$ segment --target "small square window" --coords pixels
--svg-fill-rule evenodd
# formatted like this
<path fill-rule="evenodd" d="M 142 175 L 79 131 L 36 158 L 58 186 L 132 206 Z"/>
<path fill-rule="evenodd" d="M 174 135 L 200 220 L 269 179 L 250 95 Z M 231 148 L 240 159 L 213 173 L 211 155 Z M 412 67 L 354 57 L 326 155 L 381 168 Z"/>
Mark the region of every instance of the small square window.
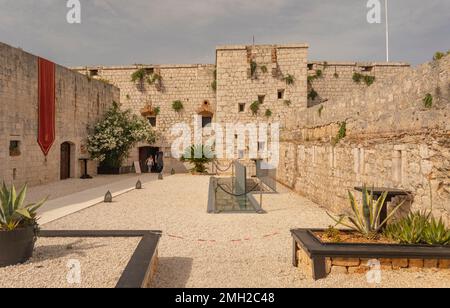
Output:
<path fill-rule="evenodd" d="M 98 76 L 99 71 L 95 69 L 91 70 L 89 72 L 90 77 L 93 77 Z"/>
<path fill-rule="evenodd" d="M 308 70 L 313 70 L 314 68 L 314 64 L 308 64 Z"/>
<path fill-rule="evenodd" d="M 148 120 L 150 124 L 152 127 L 156 127 L 157 123 L 157 121 L 156 117 L 149 117 Z"/>
<path fill-rule="evenodd" d="M 19 156 L 21 155 L 20 146 L 20 141 L 15 140 L 11 140 L 13 141 L 10 141 L 9 152 L 10 156 L 15 157 L 15 156 Z"/>
<path fill-rule="evenodd" d="M 362 72 L 370 72 L 374 69 L 373 68 L 372 66 L 366 66 L 361 68 Z"/>
<path fill-rule="evenodd" d="M 206 116 L 202 117 L 202 127 L 204 128 L 211 124 L 212 122 L 212 117 L 204 117 Z"/>
<path fill-rule="evenodd" d="M 258 98 L 258 102 L 261 104 L 263 104 L 265 100 L 265 95 L 259 95 Z"/>
<path fill-rule="evenodd" d="M 239 104 L 239 111 L 240 113 L 245 112 L 245 106 L 247 106 L 243 103 Z"/>
<path fill-rule="evenodd" d="M 285 90 L 283 88 L 282 90 L 278 90 L 278 94 L 276 95 L 278 95 L 278 99 L 284 99 Z"/>

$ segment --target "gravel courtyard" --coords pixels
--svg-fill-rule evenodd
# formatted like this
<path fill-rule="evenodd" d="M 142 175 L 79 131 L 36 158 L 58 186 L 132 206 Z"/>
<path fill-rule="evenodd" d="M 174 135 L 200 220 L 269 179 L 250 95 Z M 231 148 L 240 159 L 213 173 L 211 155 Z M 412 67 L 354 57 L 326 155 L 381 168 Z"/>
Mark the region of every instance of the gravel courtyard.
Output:
<path fill-rule="evenodd" d="M 411 272 L 405 271 L 383 272 L 383 283 L 377 286 L 368 284 L 364 275 L 330 275 L 328 279 L 314 282 L 305 269 L 294 268 L 291 264 L 292 241 L 289 230 L 293 228 L 306 227 L 327 227 L 331 222 L 323 210 L 314 203 L 280 187 L 280 194 L 264 195 L 263 206 L 268 214 L 206 214 L 209 177 L 200 176 L 177 175 L 167 177 L 162 181 L 153 182 L 140 191 L 136 190 L 116 198 L 112 204 L 101 204 L 45 225 L 42 229 L 126 229 L 162 230 L 164 234 L 159 245 L 160 266 L 153 287 L 193 287 L 197 288 L 220 287 L 373 287 L 450 287 L 450 272 Z"/>

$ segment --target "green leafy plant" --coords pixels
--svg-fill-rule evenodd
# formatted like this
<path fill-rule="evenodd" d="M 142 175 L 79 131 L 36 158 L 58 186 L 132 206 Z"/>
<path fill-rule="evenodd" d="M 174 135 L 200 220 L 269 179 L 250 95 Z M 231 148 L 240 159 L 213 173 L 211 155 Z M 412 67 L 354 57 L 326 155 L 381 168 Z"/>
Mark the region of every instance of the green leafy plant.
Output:
<path fill-rule="evenodd" d="M 291 100 L 284 100 L 284 105 L 288 107 L 291 106 L 292 103 Z"/>
<path fill-rule="evenodd" d="M 258 66 L 256 62 L 257 61 L 252 60 L 250 63 L 251 76 L 253 79 L 256 75 L 256 73 Z"/>
<path fill-rule="evenodd" d="M 282 79 L 286 82 L 287 85 L 293 85 L 295 82 L 295 77 L 293 75 L 289 74 L 287 75 Z"/>
<path fill-rule="evenodd" d="M 364 75 L 360 73 L 355 72 L 352 78 L 355 83 L 360 83 L 363 81 L 365 82 L 367 86 L 369 86 L 373 84 L 375 82 L 376 78 L 375 76 Z"/>
<path fill-rule="evenodd" d="M 161 110 L 162 109 L 158 106 L 159 107 L 155 107 L 153 110 L 154 115 L 157 116 L 160 114 Z"/>
<path fill-rule="evenodd" d="M 250 106 L 250 110 L 251 110 L 253 115 L 257 115 L 260 109 L 261 103 L 258 101 L 254 101 Z"/>
<path fill-rule="evenodd" d="M 317 77 L 316 75 L 309 75 L 307 78 L 307 82 L 310 84 L 311 83 L 318 78 Z"/>
<path fill-rule="evenodd" d="M 25 205 L 24 203 L 27 191 L 27 185 L 24 185 L 18 195 L 13 184 L 9 189 L 4 182 L 0 191 L 0 200 L 1 204 L 0 209 L 0 231 L 13 231 L 25 227 L 33 226 L 37 228 L 37 216 L 36 212 L 47 200 L 47 198 L 35 204 L 31 204 Z"/>
<path fill-rule="evenodd" d="M 362 80 L 363 79 L 363 75 L 359 73 L 356 72 L 354 73 L 352 78 L 355 83 L 360 83 Z"/>
<path fill-rule="evenodd" d="M 273 113 L 270 109 L 267 109 L 265 113 L 265 116 L 269 118 L 270 117 L 274 114 Z"/>
<path fill-rule="evenodd" d="M 375 76 L 364 76 L 363 78 L 365 83 L 366 83 L 367 86 L 370 86 L 375 82 L 376 78 Z"/>
<path fill-rule="evenodd" d="M 172 105 L 173 110 L 177 112 L 181 112 L 184 108 L 184 107 L 183 103 L 179 100 L 177 100 L 173 102 Z"/>
<path fill-rule="evenodd" d="M 429 93 L 424 97 L 423 101 L 425 108 L 431 109 L 433 106 L 433 96 Z"/>
<path fill-rule="evenodd" d="M 318 78 L 322 78 L 323 76 L 323 71 L 321 70 L 316 70 L 316 77 Z"/>
<path fill-rule="evenodd" d="M 335 138 L 333 138 L 332 143 L 334 145 L 336 145 L 343 139 L 347 136 L 347 123 L 345 122 L 341 122 L 340 125 L 339 130 Z"/>
<path fill-rule="evenodd" d="M 159 84 L 162 82 L 162 76 L 156 73 L 151 74 L 147 79 L 147 83 L 150 85 Z"/>
<path fill-rule="evenodd" d="M 268 74 L 268 69 L 266 65 L 264 65 L 260 67 L 262 73 L 266 74 L 267 72 Z"/>
<path fill-rule="evenodd" d="M 319 117 L 321 117 L 324 109 L 324 107 L 325 106 L 321 105 L 318 110 Z"/>
<path fill-rule="evenodd" d="M 337 224 L 347 227 L 355 231 L 368 238 L 375 238 L 380 234 L 382 229 L 393 215 L 397 212 L 404 203 L 404 202 L 395 207 L 384 221 L 380 221 L 381 213 L 384 204 L 388 193 L 384 193 L 378 200 L 374 200 L 373 193 L 370 193 L 364 186 L 362 196 L 362 205 L 358 204 L 353 194 L 349 191 L 348 193 L 352 211 L 352 215 L 340 215 L 338 219 L 327 213 Z"/>
<path fill-rule="evenodd" d="M 318 97 L 318 93 L 313 89 L 312 88 L 308 94 L 308 99 L 313 100 L 313 101 Z"/>
<path fill-rule="evenodd" d="M 211 87 L 215 93 L 217 90 L 217 80 L 215 80 L 211 83 Z"/>
<path fill-rule="evenodd" d="M 449 55 L 450 53 L 450 51 L 449 51 L 446 53 L 438 51 L 438 52 L 435 53 L 433 57 L 433 60 L 436 61 L 440 60 L 446 56 L 446 54 Z"/>
<path fill-rule="evenodd" d="M 119 103 L 113 102 L 113 106 L 106 112 L 103 119 L 95 125 L 93 132 L 87 137 L 87 149 L 93 159 L 99 162 L 101 167 L 116 168 L 120 168 L 125 158 L 128 157 L 129 151 L 139 142 L 146 142 L 150 144 L 154 143 L 156 137 L 152 128 L 148 122 L 143 118 L 136 115 L 130 110 L 121 111 Z"/>
<path fill-rule="evenodd" d="M 186 162 L 191 163 L 194 167 L 190 170 L 193 172 L 205 174 L 207 170 L 206 165 L 214 160 L 214 154 L 210 146 L 203 145 L 194 145 L 187 148 L 184 154 L 180 159 L 182 162 Z"/>
<path fill-rule="evenodd" d="M 340 231 L 333 226 L 329 226 L 329 228 L 324 232 L 323 236 L 327 239 L 333 242 L 338 243 L 342 242 L 341 236 L 340 235 Z"/>
<path fill-rule="evenodd" d="M 136 81 L 142 82 L 144 82 L 143 81 L 147 75 L 148 74 L 146 69 L 144 68 L 143 68 L 136 70 L 131 76 L 131 81 L 134 82 L 138 82 Z"/>

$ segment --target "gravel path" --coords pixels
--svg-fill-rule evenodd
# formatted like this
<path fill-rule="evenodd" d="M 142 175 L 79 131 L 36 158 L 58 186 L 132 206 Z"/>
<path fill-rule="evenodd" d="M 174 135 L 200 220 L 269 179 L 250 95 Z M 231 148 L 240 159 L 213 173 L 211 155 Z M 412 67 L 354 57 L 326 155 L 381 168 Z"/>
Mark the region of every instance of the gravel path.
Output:
<path fill-rule="evenodd" d="M 309 278 L 309 274 L 306 270 L 292 267 L 291 262 L 292 239 L 289 232 L 290 228 L 309 227 L 327 227 L 331 222 L 323 210 L 313 203 L 291 192 L 284 190 L 279 194 L 264 195 L 263 206 L 268 214 L 206 214 L 209 177 L 184 175 L 167 176 L 163 181 L 153 182 L 140 191 L 134 191 L 119 197 L 111 204 L 102 204 L 64 218 L 44 226 L 45 229 L 139 229 L 162 230 L 164 234 L 159 247 L 160 264 L 154 287 L 338 287 L 374 287 L 367 283 L 364 275 L 331 275 L 328 279 L 316 282 Z M 416 272 L 399 271 L 383 273 L 383 283 L 378 287 L 450 287 L 450 273 Z"/>
<path fill-rule="evenodd" d="M 98 238 L 94 239 L 64 238 L 40 238 L 37 242 L 33 258 L 28 262 L 22 265 L 15 266 L 4 268 L 0 268 L 0 288 L 114 288 L 123 272 L 139 242 L 139 238 Z M 81 284 L 72 284 L 68 283 L 67 276 L 69 273 L 70 260 L 78 260 L 81 267 Z"/>

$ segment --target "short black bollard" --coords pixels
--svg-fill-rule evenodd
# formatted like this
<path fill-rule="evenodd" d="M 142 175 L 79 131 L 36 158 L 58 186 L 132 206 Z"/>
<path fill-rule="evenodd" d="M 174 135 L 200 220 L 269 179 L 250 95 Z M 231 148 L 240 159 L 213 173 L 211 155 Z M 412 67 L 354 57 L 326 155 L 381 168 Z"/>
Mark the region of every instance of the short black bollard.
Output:
<path fill-rule="evenodd" d="M 112 203 L 113 199 L 112 201 L 113 197 L 112 194 L 109 190 L 105 195 L 104 202 L 107 203 Z"/>
<path fill-rule="evenodd" d="M 141 190 L 142 188 L 142 183 L 139 179 L 136 184 L 136 188 L 137 190 Z"/>

